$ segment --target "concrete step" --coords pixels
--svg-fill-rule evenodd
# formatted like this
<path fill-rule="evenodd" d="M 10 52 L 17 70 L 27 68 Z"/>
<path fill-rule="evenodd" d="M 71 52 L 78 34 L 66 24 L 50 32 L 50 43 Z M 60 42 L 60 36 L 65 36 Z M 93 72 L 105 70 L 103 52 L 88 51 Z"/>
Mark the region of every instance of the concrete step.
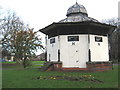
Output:
<path fill-rule="evenodd" d="M 41 67 L 41 71 L 46 71 L 49 67 L 53 65 L 53 63 L 51 62 L 46 63 L 44 66 Z"/>

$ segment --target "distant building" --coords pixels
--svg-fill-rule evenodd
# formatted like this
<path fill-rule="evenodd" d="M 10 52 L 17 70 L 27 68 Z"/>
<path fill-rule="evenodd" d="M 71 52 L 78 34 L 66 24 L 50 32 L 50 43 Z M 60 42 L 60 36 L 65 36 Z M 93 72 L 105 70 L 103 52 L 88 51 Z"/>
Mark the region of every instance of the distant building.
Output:
<path fill-rule="evenodd" d="M 45 53 L 40 53 L 42 54 L 35 56 L 37 57 L 32 58 L 32 61 L 45 61 Z"/>
<path fill-rule="evenodd" d="M 108 38 L 109 31 L 110 32 L 112 32 L 116 27 L 114 26 L 101 23 L 97 20 L 93 18 L 89 17 L 87 11 L 84 6 L 77 3 L 77 2 L 67 10 L 67 15 L 66 13 L 67 18 L 63 19 L 56 23 L 54 23 L 40 30 L 40 32 L 41 32 L 47 35 L 47 62 L 43 68 L 45 70 L 59 70 L 63 71 L 70 70 L 81 70 L 100 71 L 111 70 L 112 68 L 112 64 L 109 60 Z"/>

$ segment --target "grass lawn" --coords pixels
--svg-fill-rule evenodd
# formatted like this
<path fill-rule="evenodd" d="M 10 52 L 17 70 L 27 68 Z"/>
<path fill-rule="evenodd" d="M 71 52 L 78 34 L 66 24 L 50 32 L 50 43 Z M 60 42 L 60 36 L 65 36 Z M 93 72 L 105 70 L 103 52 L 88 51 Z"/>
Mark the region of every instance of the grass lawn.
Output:
<path fill-rule="evenodd" d="M 11 62 L 0 62 L 0 63 L 9 64 L 13 64 L 17 63 L 13 61 Z"/>
<path fill-rule="evenodd" d="M 11 66 L 3 66 L 2 77 L 2 87 L 5 88 L 92 88 L 117 88 L 118 86 L 118 66 L 114 66 L 114 69 L 112 71 L 100 72 L 67 72 L 58 72 L 54 71 L 44 72 L 41 71 L 37 68 L 32 67 L 25 69 L 24 70 L 21 66 L 15 65 Z M 42 64 L 45 62 L 35 62 L 34 60 L 33 64 Z M 98 80 L 101 82 L 96 81 L 92 81 L 93 79 L 91 78 L 94 78 L 94 80 Z M 77 78 L 81 78 L 81 80 L 77 81 Z M 72 79 L 69 79 L 70 78 Z"/>

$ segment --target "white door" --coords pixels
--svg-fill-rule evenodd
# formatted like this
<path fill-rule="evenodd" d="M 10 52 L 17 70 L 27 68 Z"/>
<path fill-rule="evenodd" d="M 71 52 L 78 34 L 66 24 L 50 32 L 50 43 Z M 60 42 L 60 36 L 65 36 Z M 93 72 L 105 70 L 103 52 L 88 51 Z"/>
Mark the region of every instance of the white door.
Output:
<path fill-rule="evenodd" d="M 72 68 L 76 67 L 81 68 L 86 68 L 86 63 L 88 60 L 88 35 L 68 35 L 66 36 L 61 36 L 61 46 L 60 44 L 61 48 L 60 46 L 61 50 L 60 52 L 61 58 L 62 63 L 63 61 L 63 67 Z"/>
<path fill-rule="evenodd" d="M 69 43 L 68 47 L 69 49 L 68 50 L 69 58 L 68 63 L 69 61 L 69 66 L 71 67 L 86 68 L 86 61 L 88 61 L 88 36 L 86 35 L 81 35 L 77 36 L 73 37 L 75 36 L 72 37 L 74 38 L 72 42 L 72 40 L 70 41 L 68 41 L 68 45 Z"/>
<path fill-rule="evenodd" d="M 80 45 L 79 47 L 79 42 L 72 42 L 70 43 L 69 43 L 68 56 L 69 54 L 69 59 L 68 63 L 69 61 L 69 66 L 72 67 L 80 67 L 80 56 L 79 58 L 80 54 L 79 56 L 80 52 L 79 49 Z"/>

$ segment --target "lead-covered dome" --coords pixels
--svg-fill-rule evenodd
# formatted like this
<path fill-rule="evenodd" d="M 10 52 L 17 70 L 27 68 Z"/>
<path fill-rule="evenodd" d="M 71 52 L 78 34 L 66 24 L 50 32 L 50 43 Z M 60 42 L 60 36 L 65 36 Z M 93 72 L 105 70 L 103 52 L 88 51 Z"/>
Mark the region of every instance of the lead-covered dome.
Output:
<path fill-rule="evenodd" d="M 88 15 L 87 12 L 87 11 L 84 6 L 79 4 L 76 2 L 76 4 L 75 4 L 68 9 L 67 12 L 66 16 L 69 16 L 73 14 L 78 14 L 79 13 L 83 14 Z"/>
<path fill-rule="evenodd" d="M 84 6 L 79 4 L 77 2 L 67 10 L 67 15 L 66 13 L 67 18 L 60 20 L 59 23 L 64 22 L 77 22 L 88 21 L 92 21 L 97 22 L 99 21 L 93 18 L 89 17 L 88 16 L 87 11 L 85 7 Z"/>

